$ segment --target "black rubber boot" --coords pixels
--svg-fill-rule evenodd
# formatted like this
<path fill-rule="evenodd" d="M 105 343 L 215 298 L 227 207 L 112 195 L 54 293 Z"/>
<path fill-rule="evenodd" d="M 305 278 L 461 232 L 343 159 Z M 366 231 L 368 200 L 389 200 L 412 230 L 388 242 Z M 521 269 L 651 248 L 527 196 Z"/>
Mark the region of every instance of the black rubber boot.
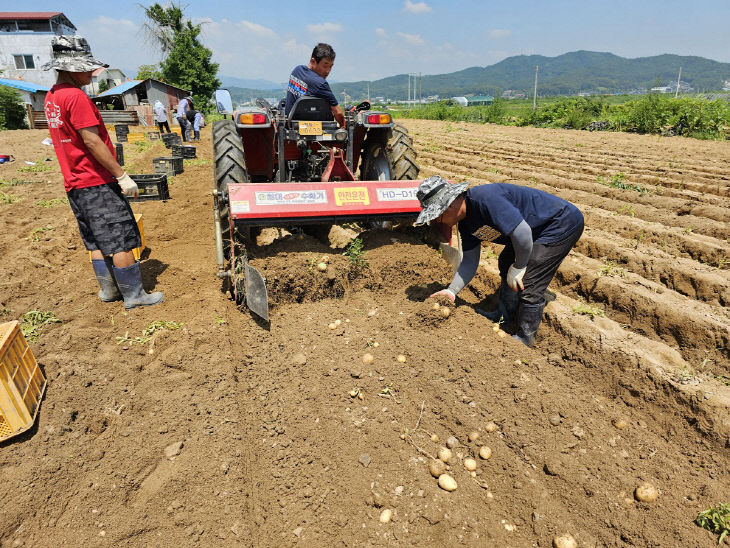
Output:
<path fill-rule="evenodd" d="M 123 295 L 120 292 L 112 271 L 113 265 L 110 258 L 104 259 L 93 259 L 92 264 L 95 274 L 101 288 L 97 296 L 104 302 L 109 302 L 121 300 Z"/>
<path fill-rule="evenodd" d="M 163 301 L 163 292 L 154 292 L 149 294 L 144 291 L 141 278 L 140 263 L 136 260 L 131 266 L 121 268 L 114 266 L 114 275 L 120 290 L 123 296 L 125 309 L 131 309 L 140 306 L 150 306 Z"/>
<path fill-rule="evenodd" d="M 475 310 L 480 314 L 484 316 L 493 322 L 498 322 L 501 318 L 504 324 L 509 324 L 514 321 L 519 305 L 519 294 L 511 289 L 503 279 L 498 292 L 498 303 L 497 308 L 493 311 L 488 312 L 480 309 Z"/>
<path fill-rule="evenodd" d="M 512 337 L 531 348 L 534 344 L 538 329 L 542 320 L 543 311 L 546 303 L 544 302 L 540 304 L 530 304 L 520 303 L 518 322 L 518 332 Z"/>

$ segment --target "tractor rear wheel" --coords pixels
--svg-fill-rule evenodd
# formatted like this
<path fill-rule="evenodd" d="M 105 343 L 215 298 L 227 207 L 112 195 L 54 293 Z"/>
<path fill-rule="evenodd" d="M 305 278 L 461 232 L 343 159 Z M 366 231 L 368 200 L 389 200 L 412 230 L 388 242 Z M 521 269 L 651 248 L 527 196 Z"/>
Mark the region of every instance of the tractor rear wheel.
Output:
<path fill-rule="evenodd" d="M 417 155 L 407 129 L 400 124 L 395 124 L 390 139 L 370 139 L 366 140 L 363 154 L 363 158 L 360 175 L 360 179 L 365 181 L 382 180 L 415 180 L 418 176 L 419 170 L 416 160 Z"/>
<path fill-rule="evenodd" d="M 246 166 L 244 150 L 241 138 L 237 131 L 235 124 L 232 120 L 223 120 L 213 123 L 212 133 L 214 160 L 214 169 L 215 187 L 218 192 L 221 223 L 221 233 L 223 241 L 224 254 L 225 260 L 230 260 L 231 254 L 231 247 L 234 243 L 230 227 L 230 217 L 228 187 L 229 183 L 249 183 L 250 179 Z"/>
<path fill-rule="evenodd" d="M 222 120 L 214 123 L 212 129 L 215 187 L 218 192 L 218 199 L 224 258 L 228 263 L 227 269 L 231 272 L 231 277 L 223 279 L 222 291 L 229 292 L 234 299 L 240 299 L 243 294 L 241 276 L 237 271 L 242 269 L 237 265 L 231 265 L 233 247 L 240 243 L 236 240 L 250 235 L 238 229 L 232 229 L 231 224 L 228 185 L 232 183 L 246 183 L 250 182 L 245 160 L 245 155 L 241 139 L 232 120 Z M 240 264 L 240 251 L 237 255 Z"/>

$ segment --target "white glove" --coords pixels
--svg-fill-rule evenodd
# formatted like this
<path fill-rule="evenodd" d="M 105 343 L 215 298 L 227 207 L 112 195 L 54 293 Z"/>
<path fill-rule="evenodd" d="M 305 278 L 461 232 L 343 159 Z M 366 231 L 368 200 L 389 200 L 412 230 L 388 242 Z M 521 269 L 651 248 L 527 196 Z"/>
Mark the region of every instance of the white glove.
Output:
<path fill-rule="evenodd" d="M 524 286 L 522 280 L 526 271 L 526 267 L 522 268 L 516 268 L 514 264 L 512 264 L 509 269 L 507 275 L 507 284 L 512 290 L 516 291 L 523 290 Z"/>
<path fill-rule="evenodd" d="M 124 172 L 122 176 L 118 177 L 117 180 L 125 196 L 132 197 L 138 197 L 138 185 L 130 177 L 127 172 Z"/>
<path fill-rule="evenodd" d="M 438 296 L 441 295 L 448 297 L 452 302 L 455 302 L 455 295 L 453 291 L 447 288 L 432 294 L 429 298 L 433 298 Z"/>

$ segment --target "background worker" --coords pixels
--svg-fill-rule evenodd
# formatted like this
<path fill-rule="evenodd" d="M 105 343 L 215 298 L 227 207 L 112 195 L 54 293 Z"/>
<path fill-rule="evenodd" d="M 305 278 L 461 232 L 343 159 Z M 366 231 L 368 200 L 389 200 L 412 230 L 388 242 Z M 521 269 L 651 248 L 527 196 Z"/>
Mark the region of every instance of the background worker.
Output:
<path fill-rule="evenodd" d="M 329 44 L 319 43 L 314 47 L 308 66 L 300 65 L 294 68 L 290 74 L 285 106 L 285 114 L 288 115 L 297 99 L 302 96 L 311 96 L 325 99 L 330 103 L 333 116 L 341 127 L 345 126 L 344 114 L 326 79 L 330 73 L 335 59 L 335 52 Z"/>
<path fill-rule="evenodd" d="M 457 223 L 462 242 L 463 258 L 449 287 L 432 295 L 444 295 L 453 301 L 461 289 L 470 282 L 476 273 L 480 258 L 482 240 L 505 245 L 498 262 L 502 282 L 498 291 L 499 298 L 497 310 L 493 312 L 480 312 L 491 320 L 510 323 L 517 318 L 517 331 L 514 338 L 529 346 L 533 346 L 546 302 L 545 291 L 561 263 L 581 236 L 584 226 L 583 214 L 573 205 L 555 196 L 533 188 L 501 183 L 481 185 L 467 190 L 468 183 L 451 184 L 437 175 L 423 180 L 416 194 L 423 208 L 415 224 L 437 221 L 451 227 Z"/>
<path fill-rule="evenodd" d="M 125 308 L 129 309 L 142 305 L 153 305 L 163 300 L 163 294 L 159 292 L 148 294 L 143 289 L 139 262 L 135 260 L 132 251 L 141 245 L 141 237 L 131 209 L 125 196 L 137 196 L 138 186 L 117 163 L 113 146 L 98 110 L 81 88 L 91 82 L 92 70 L 108 66 L 94 59 L 86 40 L 78 36 L 57 36 L 52 39 L 53 59 L 43 66 L 44 70 L 57 69 L 57 82 L 46 95 L 45 110 L 51 137 L 63 176 L 65 189 L 86 248 L 91 252 L 93 269 L 101 288 L 98 297 L 105 302 L 123 299 Z"/>
<path fill-rule="evenodd" d="M 166 129 L 167 134 L 171 132 L 169 126 L 167 115 L 167 110 L 164 106 L 159 100 L 155 102 L 154 108 L 155 118 L 160 134 L 164 133 L 163 128 Z"/>
<path fill-rule="evenodd" d="M 193 108 L 193 104 L 192 97 L 188 96 L 181 100 L 178 104 L 177 109 L 177 120 L 180 126 L 181 130 L 181 136 L 183 141 L 187 141 L 187 130 L 188 126 L 187 119 L 187 111 Z"/>
<path fill-rule="evenodd" d="M 200 128 L 205 125 L 205 121 L 203 116 L 200 111 L 196 111 L 194 116 L 193 125 L 194 139 L 196 142 L 200 140 Z"/>

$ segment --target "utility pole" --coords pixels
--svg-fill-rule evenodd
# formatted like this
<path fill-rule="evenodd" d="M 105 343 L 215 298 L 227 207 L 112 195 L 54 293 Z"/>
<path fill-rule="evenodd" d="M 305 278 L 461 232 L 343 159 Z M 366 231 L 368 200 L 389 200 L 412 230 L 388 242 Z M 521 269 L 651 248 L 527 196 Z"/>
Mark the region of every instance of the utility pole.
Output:
<path fill-rule="evenodd" d="M 410 99 L 410 89 L 411 79 L 411 75 L 412 74 L 408 73 L 408 88 L 407 99 L 406 104 Z"/>
<path fill-rule="evenodd" d="M 533 111 L 536 110 L 536 100 L 537 92 L 538 74 L 539 66 L 536 66 L 535 75 L 534 85 L 533 100 Z"/>
<path fill-rule="evenodd" d="M 682 67 L 680 66 L 676 89 L 675 94 L 675 100 L 678 96 L 678 95 L 680 84 Z"/>
<path fill-rule="evenodd" d="M 422 102 L 422 73 L 419 72 L 419 104 L 423 103 Z"/>

